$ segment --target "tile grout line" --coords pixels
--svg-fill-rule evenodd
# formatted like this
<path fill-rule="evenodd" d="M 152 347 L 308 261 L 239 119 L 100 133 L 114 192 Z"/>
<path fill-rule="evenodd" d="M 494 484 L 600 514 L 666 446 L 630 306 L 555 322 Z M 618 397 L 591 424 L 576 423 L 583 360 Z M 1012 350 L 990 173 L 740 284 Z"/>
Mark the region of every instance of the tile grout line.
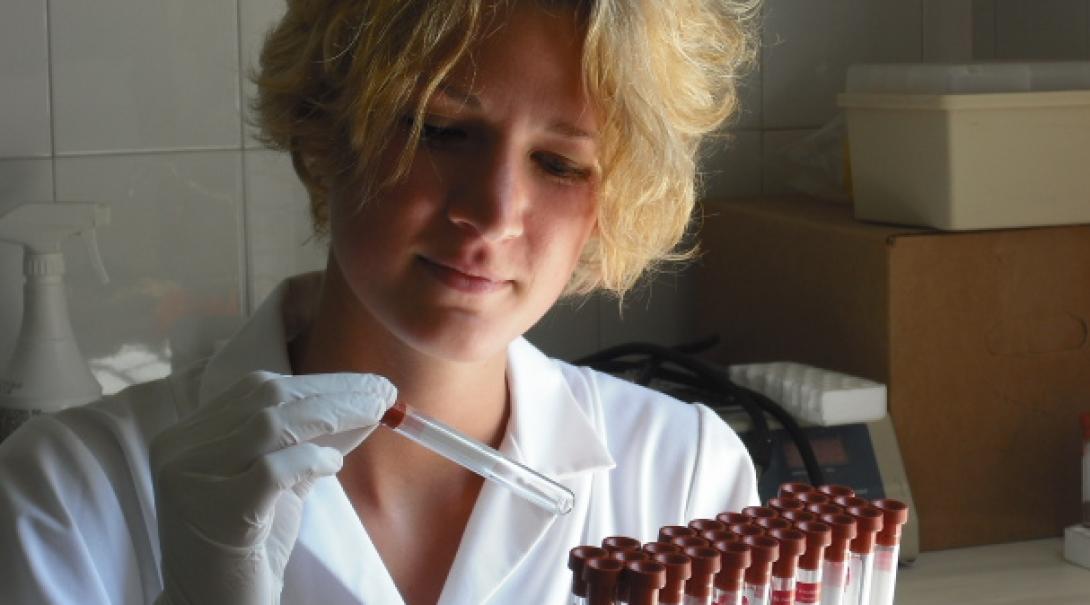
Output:
<path fill-rule="evenodd" d="M 49 156 L 51 167 L 51 195 L 52 201 L 57 201 L 58 197 L 56 138 L 56 124 L 54 96 L 54 75 L 52 57 L 52 21 L 51 0 L 44 0 L 46 35 L 47 83 L 47 109 L 49 113 L 49 122 L 50 152 Z"/>
<path fill-rule="evenodd" d="M 240 273 L 239 294 L 240 316 L 244 318 L 249 316 L 253 294 L 250 287 L 251 261 L 249 250 L 250 228 L 248 222 L 248 208 L 249 204 L 248 187 L 248 155 L 245 148 L 246 141 L 245 112 L 244 73 L 246 67 L 243 63 L 243 44 L 241 0 L 235 0 L 236 16 L 236 57 L 238 68 L 238 90 L 237 94 L 239 119 L 240 177 L 240 203 L 238 208 L 239 258 L 238 268 Z"/>

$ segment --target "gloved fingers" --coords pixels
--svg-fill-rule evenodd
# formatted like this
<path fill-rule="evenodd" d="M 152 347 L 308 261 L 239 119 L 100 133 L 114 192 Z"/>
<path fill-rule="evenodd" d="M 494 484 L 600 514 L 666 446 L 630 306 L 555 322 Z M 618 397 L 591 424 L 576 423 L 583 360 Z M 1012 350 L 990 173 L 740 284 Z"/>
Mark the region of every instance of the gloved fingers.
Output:
<path fill-rule="evenodd" d="M 229 414 L 216 416 L 224 425 L 216 435 L 212 421 L 188 427 L 190 442 L 174 434 L 161 448 L 158 442 L 153 445 L 153 456 L 164 463 L 172 458 L 188 460 L 186 469 L 230 476 L 242 471 L 255 457 L 322 436 L 373 427 L 396 399 L 397 389 L 386 379 L 376 375 L 341 373 L 266 378 L 243 396 L 239 404 L 223 406 L 237 408 Z M 249 414 L 240 420 L 235 416 L 243 412 Z"/>
<path fill-rule="evenodd" d="M 281 496 L 292 497 L 284 493 L 290 490 L 302 489 L 300 500 L 318 478 L 337 474 L 343 464 L 343 456 L 335 449 L 308 443 L 301 443 L 294 446 L 276 451 L 258 458 L 238 479 L 237 486 L 241 489 L 239 505 L 247 523 L 257 525 L 265 522 L 273 515 L 277 501 Z"/>
<path fill-rule="evenodd" d="M 379 421 L 392 401 L 381 400 L 354 392 L 328 392 L 321 395 L 293 401 L 260 410 L 235 431 L 213 442 L 203 444 L 185 456 L 187 470 L 230 476 L 241 472 L 257 457 L 320 437 L 372 429 Z"/>

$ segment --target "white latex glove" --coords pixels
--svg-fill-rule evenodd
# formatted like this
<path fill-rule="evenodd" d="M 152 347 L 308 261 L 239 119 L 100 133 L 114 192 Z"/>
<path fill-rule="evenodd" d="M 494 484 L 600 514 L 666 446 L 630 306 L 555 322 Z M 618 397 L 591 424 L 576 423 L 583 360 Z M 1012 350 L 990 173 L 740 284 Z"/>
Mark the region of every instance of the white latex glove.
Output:
<path fill-rule="evenodd" d="M 316 479 L 339 472 L 345 454 L 361 443 L 396 399 L 396 388 L 383 377 L 365 374 L 327 374 L 290 376 L 257 371 L 246 376 L 217 399 L 153 439 L 149 452 L 155 486 L 164 590 L 157 603 L 175 605 L 267 605 L 279 603 L 284 569 L 298 534 L 304 498 Z"/>

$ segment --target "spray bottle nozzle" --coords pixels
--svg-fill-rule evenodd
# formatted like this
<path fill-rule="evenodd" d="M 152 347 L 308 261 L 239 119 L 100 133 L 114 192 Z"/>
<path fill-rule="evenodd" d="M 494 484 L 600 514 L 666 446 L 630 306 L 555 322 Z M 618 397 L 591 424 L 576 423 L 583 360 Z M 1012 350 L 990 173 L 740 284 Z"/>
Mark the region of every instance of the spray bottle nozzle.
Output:
<path fill-rule="evenodd" d="M 73 235 L 81 235 L 87 248 L 92 265 L 100 279 L 106 284 L 109 280 L 97 246 L 96 228 L 110 222 L 110 208 L 105 204 L 89 202 L 43 202 L 20 205 L 0 216 L 0 240 L 24 245 L 28 255 L 60 254 L 62 241 Z"/>

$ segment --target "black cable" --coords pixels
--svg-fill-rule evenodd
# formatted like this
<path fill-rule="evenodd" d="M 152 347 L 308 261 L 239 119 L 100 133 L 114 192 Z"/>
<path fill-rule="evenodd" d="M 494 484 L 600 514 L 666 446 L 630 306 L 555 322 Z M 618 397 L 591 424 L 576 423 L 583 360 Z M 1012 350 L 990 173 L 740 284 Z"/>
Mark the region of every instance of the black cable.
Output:
<path fill-rule="evenodd" d="M 775 417 L 795 443 L 812 485 L 824 484 L 824 476 L 811 444 L 793 417 L 777 403 L 760 393 L 734 384 L 723 370 L 678 350 L 650 343 L 630 343 L 609 348 L 575 361 L 576 365 L 587 365 L 600 369 L 604 367 L 620 368 L 639 369 L 639 376 L 645 385 L 650 381 L 648 373 L 654 366 L 659 376 L 680 385 L 720 394 L 717 398 L 726 405 L 741 407 L 754 422 L 753 442 L 750 446 L 750 453 L 756 465 L 764 469 L 770 464 L 773 444 L 765 413 Z M 715 344 L 717 339 L 713 338 L 686 345 L 685 350 L 701 350 Z M 621 362 L 619 358 L 644 354 L 650 358 L 645 362 Z M 690 372 L 692 376 L 662 367 L 662 362 L 669 362 Z"/>

